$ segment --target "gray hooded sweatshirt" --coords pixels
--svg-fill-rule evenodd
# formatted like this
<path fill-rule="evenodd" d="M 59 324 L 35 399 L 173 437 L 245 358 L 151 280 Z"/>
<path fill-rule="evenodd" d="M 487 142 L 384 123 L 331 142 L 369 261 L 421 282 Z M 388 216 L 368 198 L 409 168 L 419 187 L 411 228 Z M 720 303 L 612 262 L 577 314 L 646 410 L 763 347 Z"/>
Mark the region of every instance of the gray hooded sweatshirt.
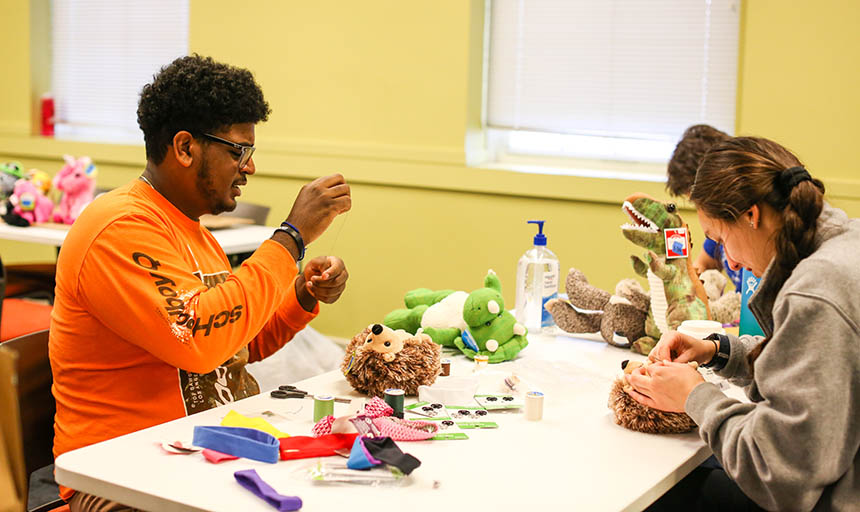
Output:
<path fill-rule="evenodd" d="M 700 437 L 708 444 L 723 467 L 749 498 L 768 510 L 815 510 L 860 511 L 860 336 L 860 219 L 849 219 L 843 211 L 825 204 L 817 224 L 814 252 L 798 264 L 784 284 L 769 278 L 772 261 L 748 305 L 770 341 L 755 362 L 752 378 L 746 355 L 764 339 L 757 336 L 730 337 L 731 349 L 728 363 L 718 374 L 744 387 L 752 403 L 742 403 L 725 395 L 713 384 L 701 383 L 689 395 L 684 409 L 699 426 Z"/>

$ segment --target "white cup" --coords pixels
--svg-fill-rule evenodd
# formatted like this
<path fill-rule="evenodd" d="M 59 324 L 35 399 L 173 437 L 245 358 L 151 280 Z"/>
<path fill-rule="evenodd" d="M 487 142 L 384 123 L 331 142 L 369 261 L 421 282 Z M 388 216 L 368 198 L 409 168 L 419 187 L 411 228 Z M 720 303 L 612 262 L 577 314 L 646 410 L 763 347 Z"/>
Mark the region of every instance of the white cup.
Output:
<path fill-rule="evenodd" d="M 678 332 L 691 336 L 698 339 L 703 339 L 712 333 L 725 334 L 725 331 L 720 322 L 709 320 L 684 320 L 677 329 Z"/>

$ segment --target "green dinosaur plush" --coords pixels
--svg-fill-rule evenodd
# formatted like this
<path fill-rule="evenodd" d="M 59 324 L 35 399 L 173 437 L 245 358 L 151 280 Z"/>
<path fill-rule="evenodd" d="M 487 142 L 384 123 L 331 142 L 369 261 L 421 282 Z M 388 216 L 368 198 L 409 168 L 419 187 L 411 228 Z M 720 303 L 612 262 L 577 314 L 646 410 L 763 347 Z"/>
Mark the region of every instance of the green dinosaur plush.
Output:
<path fill-rule="evenodd" d="M 491 269 L 484 281 L 484 287 L 470 293 L 465 302 L 463 310 L 463 318 L 468 327 L 453 342 L 467 357 L 474 358 L 475 354 L 487 355 L 490 363 L 498 363 L 512 359 L 524 348 L 528 345 L 526 328 L 515 320 L 514 316 L 506 310 L 501 291 L 501 284 L 496 274 Z"/>
<path fill-rule="evenodd" d="M 608 343 L 621 347 L 630 346 L 634 351 L 647 355 L 656 344 L 664 330 L 674 330 L 686 319 L 709 319 L 707 295 L 688 257 L 667 259 L 664 229 L 686 227 L 674 204 L 660 202 L 643 194 L 633 194 L 624 201 L 622 209 L 633 222 L 621 226 L 624 237 L 647 250 L 644 262 L 638 256 L 631 256 L 634 269 L 639 275 L 648 278 L 650 288 L 648 296 L 635 283 L 619 284 L 614 295 L 589 284 L 584 274 L 576 269 L 571 269 L 566 281 L 568 301 L 556 299 L 547 302 L 547 307 L 559 327 L 568 332 L 600 332 Z M 689 238 L 679 244 L 683 244 L 689 253 Z"/>
<path fill-rule="evenodd" d="M 460 336 L 461 330 L 466 328 L 466 324 L 463 319 L 463 306 L 468 295 L 465 291 L 442 290 L 436 291 L 424 288 L 408 291 L 405 298 L 406 309 L 399 309 L 391 312 L 385 316 L 383 324 L 395 330 L 401 329 L 411 334 L 416 334 L 419 329 L 430 336 L 435 343 L 444 346 L 455 347 L 454 340 Z"/>
<path fill-rule="evenodd" d="M 706 292 L 693 268 L 690 258 L 667 258 L 664 231 L 668 228 L 686 227 L 673 203 L 662 203 L 644 194 L 633 194 L 624 201 L 623 210 L 634 223 L 622 225 L 622 233 L 628 240 L 647 250 L 644 261 L 636 256 L 631 256 L 634 272 L 649 279 L 651 302 L 651 308 L 646 319 L 644 336 L 634 341 L 632 348 L 639 353 L 648 354 L 658 341 L 662 330 L 674 330 L 686 319 L 710 319 Z M 661 309 L 665 304 L 665 318 L 655 319 L 655 310 Z M 687 240 L 687 249 L 689 252 L 689 240 Z"/>

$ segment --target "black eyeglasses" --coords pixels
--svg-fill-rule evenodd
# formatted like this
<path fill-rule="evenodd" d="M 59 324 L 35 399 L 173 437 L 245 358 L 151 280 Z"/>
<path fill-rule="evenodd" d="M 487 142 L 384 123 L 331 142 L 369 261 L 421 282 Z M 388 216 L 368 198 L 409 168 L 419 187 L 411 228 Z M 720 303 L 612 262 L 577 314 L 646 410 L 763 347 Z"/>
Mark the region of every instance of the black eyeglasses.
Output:
<path fill-rule="evenodd" d="M 241 152 L 238 158 L 238 166 L 240 170 L 246 166 L 251 158 L 255 150 L 255 146 L 246 146 L 206 133 L 202 134 L 208 139 L 231 147 Z"/>

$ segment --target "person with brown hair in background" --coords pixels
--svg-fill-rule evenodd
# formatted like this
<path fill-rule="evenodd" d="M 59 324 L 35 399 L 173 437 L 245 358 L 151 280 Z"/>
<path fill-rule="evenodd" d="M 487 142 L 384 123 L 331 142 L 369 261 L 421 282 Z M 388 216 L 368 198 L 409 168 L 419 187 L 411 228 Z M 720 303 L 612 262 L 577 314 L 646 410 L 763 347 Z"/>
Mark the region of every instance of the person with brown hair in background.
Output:
<path fill-rule="evenodd" d="M 652 510 L 856 510 L 860 500 L 860 304 L 856 297 L 860 284 L 860 219 L 853 219 L 824 201 L 824 185 L 809 174 L 795 155 L 777 143 L 762 138 L 738 137 L 719 143 L 708 152 L 700 166 L 690 196 L 707 237 L 723 244 L 731 268 L 749 268 L 762 281 L 748 304 L 764 332 L 765 337 L 712 335 L 703 341 L 674 332 L 666 333 L 648 357 L 657 362 L 630 375 L 631 395 L 639 402 L 661 410 L 687 412 L 699 426 L 699 433 L 725 469 L 700 466 L 653 505 Z M 692 360 L 713 368 L 718 374 L 744 386 L 750 401 L 745 403 L 729 397 L 685 363 Z"/>
<path fill-rule="evenodd" d="M 666 188 L 672 196 L 688 198 L 696 176 L 696 172 L 706 152 L 718 143 L 728 140 L 731 136 L 709 125 L 699 124 L 688 127 L 679 141 L 667 166 L 667 181 Z M 738 292 L 741 290 L 741 272 L 731 269 L 727 262 L 723 247 L 710 239 L 706 239 L 693 264 L 698 275 L 709 269 L 724 270 Z"/>

